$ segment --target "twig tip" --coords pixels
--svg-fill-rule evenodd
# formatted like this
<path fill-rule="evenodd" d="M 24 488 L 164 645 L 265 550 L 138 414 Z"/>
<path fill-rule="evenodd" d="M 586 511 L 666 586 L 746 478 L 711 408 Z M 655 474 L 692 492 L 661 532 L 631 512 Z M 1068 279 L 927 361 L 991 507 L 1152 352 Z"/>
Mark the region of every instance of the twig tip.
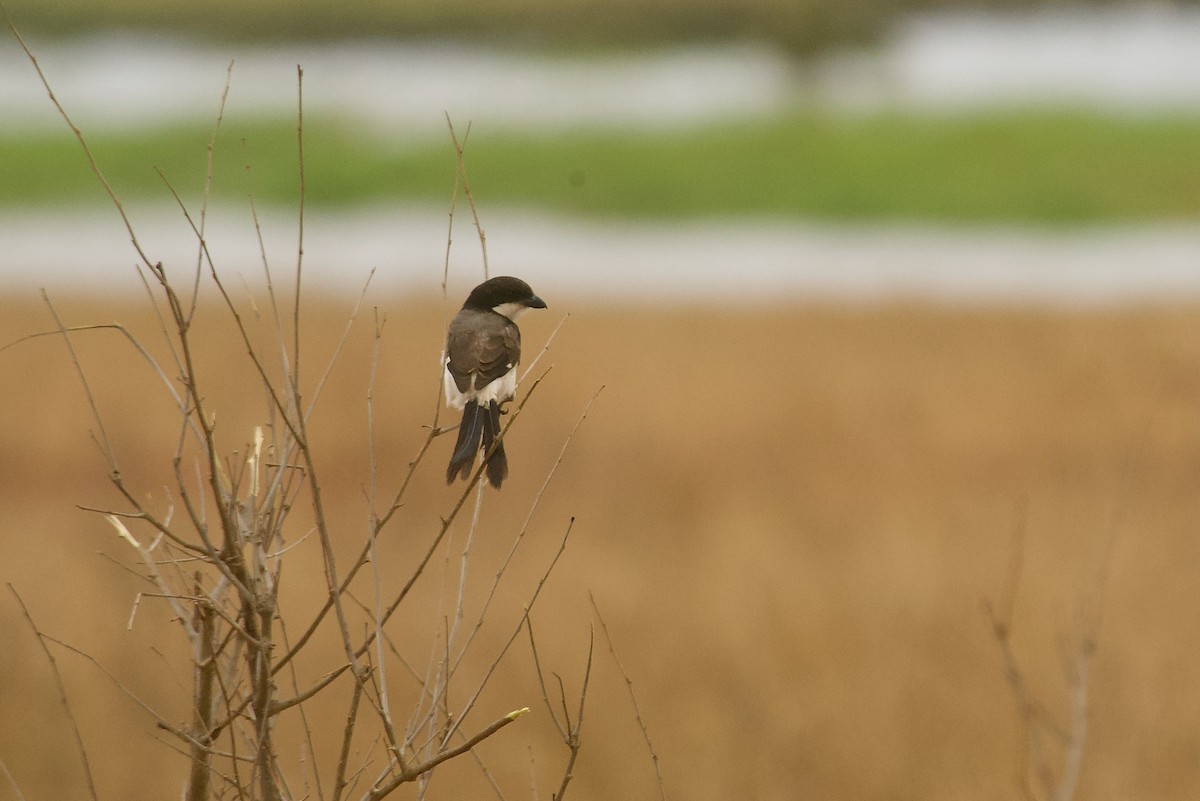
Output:
<path fill-rule="evenodd" d="M 104 515 L 120 537 L 135 548 L 140 549 L 140 544 L 131 533 L 121 520 L 114 515 L 110 514 Z"/>

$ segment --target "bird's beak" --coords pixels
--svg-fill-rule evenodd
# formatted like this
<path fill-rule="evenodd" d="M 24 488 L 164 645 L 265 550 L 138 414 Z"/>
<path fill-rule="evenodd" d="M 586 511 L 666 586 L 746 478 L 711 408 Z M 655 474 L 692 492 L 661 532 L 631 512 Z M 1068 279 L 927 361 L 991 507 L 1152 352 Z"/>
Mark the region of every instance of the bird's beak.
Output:
<path fill-rule="evenodd" d="M 525 303 L 526 306 L 530 308 L 543 309 L 547 308 L 547 304 L 539 297 L 533 294 Z"/>

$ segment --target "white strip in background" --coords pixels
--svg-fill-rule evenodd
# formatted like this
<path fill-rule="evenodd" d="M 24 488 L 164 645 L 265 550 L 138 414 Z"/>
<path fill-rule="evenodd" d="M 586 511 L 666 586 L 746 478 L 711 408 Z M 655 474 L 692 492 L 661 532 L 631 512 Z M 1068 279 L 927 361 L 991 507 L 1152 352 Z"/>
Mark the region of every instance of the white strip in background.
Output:
<path fill-rule="evenodd" d="M 484 213 L 491 272 L 523 276 L 545 293 L 653 303 L 692 301 L 749 304 L 794 299 L 861 301 L 901 297 L 943 302 L 1089 304 L 1200 300 L 1200 225 L 1085 229 L 957 228 L 769 222 L 697 221 L 677 224 L 579 221 L 526 213 Z M 446 251 L 447 219 L 445 213 L 404 208 L 375 208 L 335 213 L 310 210 L 305 221 L 305 278 L 312 286 L 345 293 L 356 292 L 372 268 L 377 291 L 439 292 Z M 45 287 L 99 292 L 140 291 L 133 268 L 137 257 L 116 212 L 85 211 L 26 214 L 0 211 L 0 287 L 11 294 Z M 227 281 L 261 286 L 262 272 L 258 241 L 249 213 L 220 210 L 209 214 L 207 236 L 210 252 Z M 189 275 L 196 262 L 196 240 L 179 213 L 133 208 L 129 212 L 143 249 L 177 275 Z M 289 275 L 295 263 L 297 226 L 294 214 L 259 212 L 269 262 L 278 276 Z M 458 213 L 451 255 L 451 279 L 461 290 L 481 275 L 480 247 L 466 208 Z"/>

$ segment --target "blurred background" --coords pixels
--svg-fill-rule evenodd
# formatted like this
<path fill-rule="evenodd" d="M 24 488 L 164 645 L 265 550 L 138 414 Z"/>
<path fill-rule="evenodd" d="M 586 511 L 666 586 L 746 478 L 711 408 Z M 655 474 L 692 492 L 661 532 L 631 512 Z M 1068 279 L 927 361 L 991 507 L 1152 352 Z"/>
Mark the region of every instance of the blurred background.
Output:
<path fill-rule="evenodd" d="M 1013 798 L 1028 774 L 1027 734 L 984 608 L 1012 609 L 1012 647 L 1048 717 L 1067 724 L 1072 654 L 1098 619 L 1080 797 L 1195 798 L 1200 791 L 1200 481 L 1200 6 L 1194 3 L 840 2 L 829 0 L 442 3 L 6 0 L 5 6 L 126 209 L 144 250 L 190 284 L 197 244 L 171 190 L 195 217 L 205 198 L 210 139 L 214 141 L 206 227 L 209 251 L 248 314 L 263 309 L 263 259 L 290 282 L 298 243 L 297 66 L 303 67 L 305 346 L 314 366 L 327 359 L 371 270 L 367 301 L 313 418 L 341 548 L 356 552 L 364 523 L 372 309 L 387 317 L 375 397 L 387 410 L 373 432 L 384 483 L 398 481 L 432 418 L 444 322 L 483 274 L 481 246 L 460 190 L 447 246 L 458 165 L 446 118 L 453 122 L 484 230 L 490 273 L 525 277 L 551 308 L 521 321 L 530 354 L 569 316 L 540 366 L 555 365 L 511 438 L 512 482 L 488 497 L 474 571 L 491 576 L 587 401 L 604 386 L 545 494 L 479 657 L 486 666 L 574 516 L 572 538 L 534 618 L 544 659 L 577 689 L 594 599 L 608 623 L 660 759 L 668 798 Z M 126 631 L 138 583 L 128 554 L 90 507 L 117 508 L 81 385 L 60 339 L 38 338 L 1 352 L 0 569 L 47 631 L 90 652 L 169 720 L 187 720 L 188 664 L 165 609 L 144 602 Z M 69 325 L 118 321 L 163 356 L 127 232 L 13 36 L 0 37 L 0 345 L 53 326 L 40 287 Z M 86 791 L 46 663 L 9 593 L 0 602 L 0 758 L 28 798 L 79 797 Z M 159 739 L 152 719 L 85 660 L 57 651 L 103 798 L 178 795 L 185 760 Z M 110 331 L 75 338 L 128 481 L 165 509 L 178 421 L 144 363 Z M 657 798 L 658 786 L 618 669 L 598 645 L 595 686 L 572 794 L 585 798 Z M 227 315 L 206 301 L 196 327 L 225 446 L 238 451 L 264 416 Z M 508 798 L 551 793 L 564 756 L 544 713 L 480 748 Z M 437 441 L 381 559 L 401 579 L 455 496 L 438 478 L 450 444 Z M 506 661 L 478 721 L 540 701 L 525 654 Z M 429 797 L 493 797 L 469 764 L 439 772 Z M 301 618 L 323 580 L 313 556 L 298 556 L 289 600 Z M 300 668 L 302 682 L 338 664 L 336 640 Z M 437 576 L 407 625 L 440 614 Z M 311 713 L 341 727 L 336 704 Z"/>

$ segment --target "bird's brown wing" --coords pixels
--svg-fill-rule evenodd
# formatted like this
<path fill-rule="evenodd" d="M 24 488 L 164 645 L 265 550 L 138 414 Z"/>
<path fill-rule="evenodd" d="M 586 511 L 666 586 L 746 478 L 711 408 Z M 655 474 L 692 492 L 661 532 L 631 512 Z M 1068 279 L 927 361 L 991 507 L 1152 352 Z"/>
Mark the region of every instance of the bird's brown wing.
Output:
<path fill-rule="evenodd" d="M 447 368 L 460 392 L 465 393 L 482 388 L 502 377 L 518 363 L 520 358 L 520 332 L 515 323 L 503 316 L 490 311 L 476 311 L 464 309 L 457 314 L 449 327 L 446 350 L 448 359 Z"/>

